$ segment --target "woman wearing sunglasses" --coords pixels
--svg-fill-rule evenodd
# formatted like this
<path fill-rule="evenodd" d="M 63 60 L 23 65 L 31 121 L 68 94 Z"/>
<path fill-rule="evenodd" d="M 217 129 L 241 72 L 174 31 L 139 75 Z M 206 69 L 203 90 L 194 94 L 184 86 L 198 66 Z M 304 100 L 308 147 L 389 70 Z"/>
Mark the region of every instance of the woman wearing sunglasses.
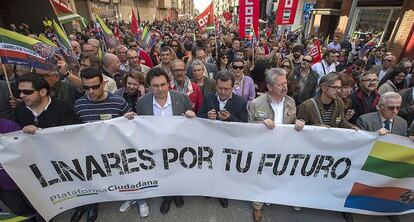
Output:
<path fill-rule="evenodd" d="M 232 73 L 235 77 L 235 81 L 233 89 L 233 93 L 238 95 L 244 99 L 247 102 L 254 99 L 256 94 L 253 79 L 249 76 L 244 75 L 244 64 L 243 60 L 237 58 L 236 57 L 232 63 Z"/>

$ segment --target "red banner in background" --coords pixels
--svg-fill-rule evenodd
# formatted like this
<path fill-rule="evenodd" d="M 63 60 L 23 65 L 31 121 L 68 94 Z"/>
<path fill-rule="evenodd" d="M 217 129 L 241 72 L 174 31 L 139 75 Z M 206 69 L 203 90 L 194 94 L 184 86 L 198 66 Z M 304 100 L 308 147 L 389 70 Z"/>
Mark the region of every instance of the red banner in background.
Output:
<path fill-rule="evenodd" d="M 276 12 L 276 17 L 275 21 L 276 25 L 289 25 L 293 24 L 295 19 L 298 2 L 298 0 L 279 0 L 278 8 Z"/>
<path fill-rule="evenodd" d="M 314 64 L 321 61 L 322 59 L 321 51 L 321 47 L 320 40 L 314 40 L 313 45 L 312 49 L 311 47 L 308 54 L 311 56 L 312 56 L 313 60 L 312 63 Z"/>
<path fill-rule="evenodd" d="M 214 25 L 214 12 L 213 1 L 201 14 L 194 18 L 197 26 L 200 31 L 205 32 L 207 26 Z"/>
<path fill-rule="evenodd" d="M 259 23 L 260 5 L 260 1 L 258 0 L 240 0 L 239 3 L 239 32 L 240 38 L 243 38 L 251 32 L 251 27 L 253 27 L 255 36 L 259 36 Z"/>

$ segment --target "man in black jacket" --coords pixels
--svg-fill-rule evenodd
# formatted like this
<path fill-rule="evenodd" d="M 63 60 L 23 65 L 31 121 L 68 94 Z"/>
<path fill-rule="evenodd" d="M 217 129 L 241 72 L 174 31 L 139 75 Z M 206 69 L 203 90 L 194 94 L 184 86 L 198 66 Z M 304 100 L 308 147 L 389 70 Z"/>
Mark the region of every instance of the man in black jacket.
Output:
<path fill-rule="evenodd" d="M 213 120 L 218 120 L 234 122 L 247 122 L 248 117 L 247 112 L 246 103 L 243 99 L 232 92 L 233 87 L 234 83 L 234 76 L 228 71 L 220 72 L 216 81 L 216 89 L 217 93 L 211 93 L 204 97 L 202 106 L 197 116 L 203 118 L 207 118 Z"/>
<path fill-rule="evenodd" d="M 221 71 L 218 75 L 216 82 L 216 89 L 217 93 L 211 93 L 205 96 L 202 106 L 197 116 L 203 118 L 207 118 L 211 120 L 217 120 L 233 122 L 247 122 L 247 105 L 245 101 L 239 96 L 233 93 L 232 92 L 235 80 L 234 76 L 228 71 Z M 228 203 L 227 199 L 219 198 L 220 205 L 224 208 L 228 208 Z"/>

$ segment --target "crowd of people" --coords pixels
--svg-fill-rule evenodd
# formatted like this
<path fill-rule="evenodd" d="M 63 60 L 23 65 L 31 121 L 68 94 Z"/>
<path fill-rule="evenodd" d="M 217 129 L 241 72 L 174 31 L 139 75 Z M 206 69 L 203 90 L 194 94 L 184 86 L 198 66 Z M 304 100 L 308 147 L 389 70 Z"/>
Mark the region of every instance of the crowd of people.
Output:
<path fill-rule="evenodd" d="M 141 38 L 129 32 L 128 23 L 115 24 L 108 22 L 108 26 L 113 29 L 118 28 L 119 45 L 104 50 L 103 37 L 96 27 L 89 26 L 86 31 L 73 33 L 68 36 L 78 64 L 70 67 L 63 57 L 59 57 L 55 71 L 35 69 L 18 65 L 6 64 L 2 79 L 8 78 L 11 83 L 12 95 L 8 89 L 8 82 L 0 79 L 0 134 L 20 130 L 33 135 L 38 129 L 118 118 L 133 119 L 135 115 L 173 116 L 184 115 L 189 118 L 198 117 L 218 121 L 246 122 L 263 124 L 270 129 L 281 124 L 293 124 L 298 132 L 308 125 L 371 131 L 384 135 L 388 133 L 411 137 L 414 132 L 414 101 L 412 59 L 404 58 L 399 60 L 382 45 L 376 47 L 362 55 L 358 52 L 369 39 L 351 39 L 347 36 L 341 40 L 336 35 L 331 43 L 322 46 L 322 60 L 314 63 L 310 52 L 315 36 L 304 37 L 301 33 L 285 31 L 258 38 L 256 42 L 249 39 L 239 39 L 237 29 L 222 26 L 216 33 L 203 33 L 196 30 L 194 22 L 187 20 L 146 22 L 141 25 L 150 28 L 153 39 L 152 44 L 140 42 Z M 23 215 L 37 214 L 23 194 L 4 170 L 0 168 L 0 198 L 15 214 Z M 96 221 L 98 214 L 98 203 L 76 208 L 71 218 L 72 222 L 79 221 L 86 212 L 87 221 Z M 135 203 L 138 207 L 142 217 L 149 216 L 149 207 L 145 200 L 130 200 L 121 204 L 120 211 L 125 212 Z M 167 214 L 173 201 L 178 208 L 184 205 L 183 196 L 164 197 L 160 209 L 161 213 Z M 253 221 L 260 221 L 263 214 L 263 203 L 252 202 Z M 225 208 L 229 205 L 227 199 L 219 199 L 220 205 Z M 342 213 L 346 221 L 353 221 L 351 213 Z M 26 27 L 24 34 L 37 38 Z M 398 216 L 389 216 L 390 221 L 399 221 Z M 52 41 L 57 39 L 49 34 Z"/>

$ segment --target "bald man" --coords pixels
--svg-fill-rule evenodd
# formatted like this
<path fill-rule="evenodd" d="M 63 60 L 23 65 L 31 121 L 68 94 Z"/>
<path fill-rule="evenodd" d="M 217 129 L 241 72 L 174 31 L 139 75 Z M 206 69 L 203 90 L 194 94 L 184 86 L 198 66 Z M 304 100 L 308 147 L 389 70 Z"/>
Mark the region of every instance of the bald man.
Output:
<path fill-rule="evenodd" d="M 149 67 L 143 64 L 141 64 L 139 54 L 138 56 L 138 52 L 133 49 L 131 49 L 127 51 L 127 59 L 129 67 L 129 71 L 136 71 L 141 73 L 145 75 L 144 76 L 147 74 L 150 69 Z"/>
<path fill-rule="evenodd" d="M 122 85 L 121 81 L 123 72 L 122 74 L 120 71 L 120 61 L 118 57 L 114 54 L 110 53 L 105 53 L 103 56 L 102 64 L 103 66 L 104 82 L 106 82 L 105 87 L 105 89 L 109 89 L 106 91 L 108 91 L 112 93 L 116 91 L 118 87 Z"/>

